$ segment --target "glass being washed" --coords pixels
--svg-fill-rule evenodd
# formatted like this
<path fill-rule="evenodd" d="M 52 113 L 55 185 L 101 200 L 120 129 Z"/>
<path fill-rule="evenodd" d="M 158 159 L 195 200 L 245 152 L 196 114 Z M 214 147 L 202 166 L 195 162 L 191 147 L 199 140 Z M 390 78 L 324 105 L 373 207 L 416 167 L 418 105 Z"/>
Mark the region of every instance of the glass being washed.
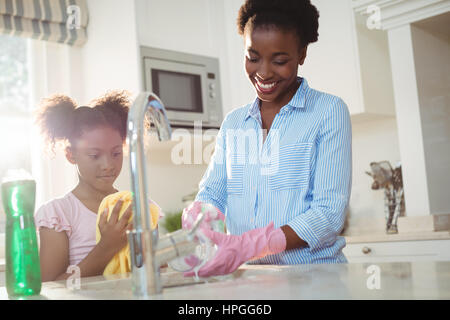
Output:
<path fill-rule="evenodd" d="M 4 210 L 6 214 L 5 247 L 5 257 L 6 267 L 5 271 L 7 292 L 10 297 L 25 297 L 39 294 L 41 289 L 41 277 L 37 238 L 33 216 L 35 207 L 36 182 L 24 171 L 13 170 L 8 172 L 6 178 L 2 180 L 1 190 Z"/>
<path fill-rule="evenodd" d="M 168 263 L 169 267 L 180 272 L 197 271 L 207 262 L 213 258 L 217 250 L 217 246 L 208 238 L 202 232 L 201 227 L 195 232 L 200 244 L 196 248 L 195 253 L 174 259 Z M 201 213 L 206 216 L 202 224 L 214 231 L 225 233 L 225 225 L 223 220 L 223 214 L 211 204 L 199 202 L 196 202 L 186 209 L 192 212 L 192 214 L 183 213 L 183 229 L 191 229 L 199 213 Z"/>

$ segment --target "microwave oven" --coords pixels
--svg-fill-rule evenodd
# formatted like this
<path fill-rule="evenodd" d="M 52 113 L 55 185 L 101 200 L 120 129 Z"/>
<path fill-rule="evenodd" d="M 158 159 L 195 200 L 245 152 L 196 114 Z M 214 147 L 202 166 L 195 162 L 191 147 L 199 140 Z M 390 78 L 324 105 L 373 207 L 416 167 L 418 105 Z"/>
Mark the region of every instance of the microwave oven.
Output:
<path fill-rule="evenodd" d="M 219 128 L 223 119 L 220 85 L 219 61 L 215 58 L 149 47 L 141 47 L 140 51 L 144 72 L 144 90 L 155 93 L 162 101 L 166 109 L 166 113 L 171 126 L 176 127 L 192 128 L 196 124 L 201 124 L 202 128 Z"/>

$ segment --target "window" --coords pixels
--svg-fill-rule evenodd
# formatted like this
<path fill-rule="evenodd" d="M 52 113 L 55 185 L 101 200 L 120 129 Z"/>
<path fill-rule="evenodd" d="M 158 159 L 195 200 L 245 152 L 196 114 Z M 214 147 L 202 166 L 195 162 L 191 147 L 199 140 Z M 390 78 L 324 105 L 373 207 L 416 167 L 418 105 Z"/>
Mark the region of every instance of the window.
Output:
<path fill-rule="evenodd" d="M 31 90 L 29 70 L 29 47 L 30 43 L 28 39 L 21 38 L 0 34 L 0 182 L 9 169 L 18 169 L 22 168 L 31 173 L 31 160 L 30 139 L 32 119 L 31 112 L 30 94 Z M 3 209 L 3 205 L 1 202 L 0 209 L 0 233 L 4 231 L 4 227 L 5 215 Z"/>

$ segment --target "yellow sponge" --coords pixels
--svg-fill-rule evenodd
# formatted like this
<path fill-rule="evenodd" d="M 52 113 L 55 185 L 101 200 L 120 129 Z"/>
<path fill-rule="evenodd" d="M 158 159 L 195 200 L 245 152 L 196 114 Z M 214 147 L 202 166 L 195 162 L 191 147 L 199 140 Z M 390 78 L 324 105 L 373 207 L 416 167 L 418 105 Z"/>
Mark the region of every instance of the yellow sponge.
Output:
<path fill-rule="evenodd" d="M 107 196 L 102 201 L 99 207 L 96 225 L 96 244 L 101 240 L 101 234 L 98 226 L 100 217 L 106 208 L 108 208 L 108 220 L 118 200 L 122 199 L 123 203 L 119 213 L 119 220 L 132 202 L 132 193 L 129 191 L 122 191 Z M 131 272 L 131 265 L 129 245 L 128 244 L 118 252 L 107 265 L 103 274 L 107 275 Z M 156 228 L 160 214 L 160 209 L 155 203 L 151 202 L 150 204 L 151 224 L 152 229 Z M 128 221 L 132 223 L 132 215 Z"/>

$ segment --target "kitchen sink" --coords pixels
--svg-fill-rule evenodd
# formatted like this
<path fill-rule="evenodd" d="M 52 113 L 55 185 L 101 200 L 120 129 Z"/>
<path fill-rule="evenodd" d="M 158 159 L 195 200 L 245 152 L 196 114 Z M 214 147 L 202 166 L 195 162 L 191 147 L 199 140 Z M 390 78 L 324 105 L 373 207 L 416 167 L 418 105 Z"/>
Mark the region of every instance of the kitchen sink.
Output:
<path fill-rule="evenodd" d="M 258 283 L 272 286 L 272 281 L 277 281 L 278 277 L 282 274 L 283 266 L 274 267 L 264 266 L 242 266 L 232 274 L 205 278 L 185 277 L 182 272 L 177 272 L 170 268 L 161 268 L 160 274 L 163 287 L 163 294 L 153 295 L 147 298 L 152 299 L 195 299 L 195 295 L 202 295 L 200 299 L 213 299 L 217 292 L 217 284 L 221 289 L 225 288 L 233 289 L 238 285 L 246 287 L 254 283 Z M 23 299 L 56 299 L 83 300 L 87 299 L 120 300 L 137 299 L 133 296 L 132 289 L 132 283 L 131 272 L 127 274 L 89 277 L 81 278 L 78 287 L 76 282 L 70 279 L 57 281 L 45 282 L 42 285 L 41 296 L 25 298 Z M 0 295 L 6 297 L 6 288 L 2 287 L 4 292 L 0 292 Z M 260 279 L 261 275 L 265 275 L 266 279 Z M 235 295 L 231 293 L 230 300 Z"/>
<path fill-rule="evenodd" d="M 132 282 L 131 273 L 127 273 L 129 274 L 101 276 L 82 278 L 81 279 L 79 288 L 74 285 L 74 282 L 70 283 L 61 281 L 47 283 L 46 287 L 61 288 L 69 289 L 73 295 L 81 295 L 85 298 L 91 297 L 96 299 L 100 296 L 106 299 L 133 299 L 132 290 Z M 204 278 L 184 277 L 183 273 L 174 271 L 169 268 L 162 268 L 160 273 L 163 287 L 163 291 L 169 288 L 190 286 L 194 285 L 197 286 L 206 283 L 212 283 L 228 279 L 232 279 L 240 275 L 240 273 L 224 276 Z"/>
<path fill-rule="evenodd" d="M 81 278 L 81 290 L 86 289 L 92 289 L 123 290 L 131 290 L 132 284 L 131 273 L 123 275 L 114 275 L 89 278 Z M 174 271 L 164 267 L 161 271 L 161 280 L 164 288 L 171 287 L 201 284 L 207 281 L 200 278 L 196 280 L 194 277 L 184 277 L 183 273 Z M 207 280 L 209 282 L 215 282 L 219 280 L 215 279 L 211 279 L 213 278 Z"/>

